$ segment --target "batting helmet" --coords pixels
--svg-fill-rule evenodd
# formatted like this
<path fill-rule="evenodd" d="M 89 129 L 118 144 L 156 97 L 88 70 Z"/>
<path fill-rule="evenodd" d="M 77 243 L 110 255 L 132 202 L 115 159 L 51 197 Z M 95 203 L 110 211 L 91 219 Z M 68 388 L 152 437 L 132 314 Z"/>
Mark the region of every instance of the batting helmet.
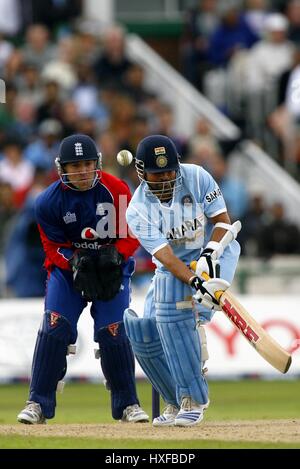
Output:
<path fill-rule="evenodd" d="M 63 139 L 59 148 L 59 153 L 55 161 L 56 166 L 60 177 L 63 183 L 74 190 L 74 187 L 68 183 L 68 173 L 64 172 L 63 165 L 69 163 L 73 163 L 81 161 L 89 161 L 94 160 L 96 161 L 95 172 L 95 178 L 91 188 L 98 182 L 99 171 L 102 169 L 102 155 L 98 150 L 94 141 L 88 135 L 80 134 L 74 134 Z"/>
<path fill-rule="evenodd" d="M 138 145 L 136 153 L 136 163 L 137 171 L 155 173 L 178 170 L 179 168 L 179 157 L 175 145 L 169 137 L 162 135 L 152 135 L 143 139 Z"/>
<path fill-rule="evenodd" d="M 145 189 L 146 193 L 148 194 L 156 195 L 161 201 L 170 199 L 175 191 L 177 191 L 181 186 L 181 177 L 179 160 L 179 156 L 175 145 L 169 137 L 162 135 L 152 135 L 142 139 L 137 148 L 135 161 L 135 165 L 140 182 L 146 182 Z M 146 178 L 146 173 L 161 173 L 176 171 L 176 178 L 165 182 L 149 182 Z"/>

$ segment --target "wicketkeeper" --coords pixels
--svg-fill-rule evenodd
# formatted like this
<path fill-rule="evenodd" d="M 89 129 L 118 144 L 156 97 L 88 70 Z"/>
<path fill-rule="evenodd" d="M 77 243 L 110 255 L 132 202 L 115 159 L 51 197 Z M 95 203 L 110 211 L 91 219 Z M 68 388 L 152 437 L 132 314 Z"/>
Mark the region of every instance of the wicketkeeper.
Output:
<path fill-rule="evenodd" d="M 56 402 L 56 391 L 58 383 L 65 375 L 67 368 L 66 356 L 77 339 L 77 322 L 84 308 L 90 303 L 90 311 L 94 321 L 94 341 L 99 343 L 101 367 L 111 394 L 112 418 L 132 422 L 144 422 L 150 419 L 140 407 L 136 391 L 134 371 L 134 359 L 130 343 L 125 332 L 123 321 L 123 313 L 129 304 L 131 276 L 134 270 L 134 260 L 132 256 L 139 244 L 136 239 L 128 237 L 124 209 L 132 196 L 125 182 L 101 171 L 101 157 L 92 138 L 81 134 L 68 137 L 62 141 L 56 163 L 60 179 L 48 187 L 39 197 L 36 204 L 36 216 L 46 257 L 45 264 L 48 274 L 45 302 L 45 311 L 38 335 L 33 358 L 29 398 L 24 409 L 18 415 L 18 421 L 27 424 L 39 424 L 54 417 Z"/>

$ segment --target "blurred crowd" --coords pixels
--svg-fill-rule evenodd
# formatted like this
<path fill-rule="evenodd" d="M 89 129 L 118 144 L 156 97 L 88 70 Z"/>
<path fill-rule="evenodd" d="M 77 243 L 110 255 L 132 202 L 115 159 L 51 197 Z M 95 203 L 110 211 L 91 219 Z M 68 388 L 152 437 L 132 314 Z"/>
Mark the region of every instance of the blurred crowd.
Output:
<path fill-rule="evenodd" d="M 175 129 L 171 103 L 162 102 L 155 90 L 146 89 L 143 67 L 128 59 L 124 45 L 125 31 L 121 26 L 115 25 L 99 30 L 81 18 L 81 2 L 64 0 L 53 2 L 22 1 L 23 9 L 17 8 L 18 0 L 0 0 L 0 11 L 6 13 L 0 16 L 0 76 L 6 83 L 6 102 L 0 105 L 0 256 L 4 261 L 4 268 L 0 278 L 0 296 L 44 296 L 45 274 L 41 266 L 44 258 L 34 217 L 34 203 L 37 195 L 57 178 L 54 162 L 61 139 L 73 133 L 86 133 L 96 140 L 103 155 L 103 169 L 126 180 L 132 191 L 137 187 L 138 181 L 134 165 L 122 169 L 117 163 L 116 154 L 120 149 L 127 148 L 134 154 L 138 142 L 148 134 L 159 133 L 167 135 L 173 139 L 183 162 L 202 165 L 214 176 L 223 192 L 232 220 L 241 219 L 244 225 L 240 238 L 243 255 L 269 257 L 275 254 L 300 254 L 300 234 L 298 228 L 286 219 L 283 207 L 279 202 L 269 207 L 260 194 L 249 194 L 242 180 L 234 179 L 228 170 L 231 149 L 216 138 L 210 124 L 203 118 L 198 120 L 192 136 L 188 139 Z M 218 2 L 203 0 L 196 9 L 189 13 L 180 52 L 183 62 L 183 73 L 200 89 L 207 88 L 207 75 L 221 70 L 231 74 L 233 59 L 247 47 L 261 63 L 262 78 L 258 79 L 260 68 L 254 64 L 256 78 L 263 87 L 272 79 L 283 79 L 281 75 L 296 55 L 297 25 L 288 20 L 290 8 L 300 10 L 300 1 L 277 2 L 249 1 L 243 15 L 228 1 L 229 9 L 216 10 Z M 281 41 L 286 60 L 275 59 L 268 64 L 261 57 L 260 47 L 272 47 L 263 34 L 266 16 L 273 25 L 284 20 L 285 27 L 275 48 L 279 54 Z M 141 247 L 136 256 L 137 264 L 135 280 L 137 284 L 152 273 L 153 265 L 150 257 Z M 288 113 L 284 99 L 267 121 L 279 131 L 283 112 Z M 273 16 L 268 9 L 276 5 L 277 10 L 288 16 Z M 242 98 L 235 108 L 243 109 Z M 264 94 L 266 90 L 258 87 L 256 92 Z M 220 41 L 229 47 L 219 47 Z M 285 77 L 286 89 L 290 80 Z M 283 148 L 285 140 L 281 133 Z"/>
<path fill-rule="evenodd" d="M 254 139 L 295 177 L 300 180 L 300 0 L 201 0 L 196 2 L 194 8 L 186 12 L 184 33 L 181 39 L 181 65 L 183 74 L 217 106 L 242 128 L 244 137 Z"/>

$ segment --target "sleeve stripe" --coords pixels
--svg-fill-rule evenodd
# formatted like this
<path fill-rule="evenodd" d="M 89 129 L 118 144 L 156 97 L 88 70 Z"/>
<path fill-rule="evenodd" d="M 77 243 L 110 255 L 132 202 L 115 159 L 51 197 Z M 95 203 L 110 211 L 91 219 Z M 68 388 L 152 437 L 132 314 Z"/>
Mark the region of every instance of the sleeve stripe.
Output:
<path fill-rule="evenodd" d="M 69 261 L 70 259 L 64 256 L 65 255 L 61 252 L 60 251 L 61 248 L 58 248 L 57 251 L 58 254 L 63 257 L 64 260 Z"/>
<path fill-rule="evenodd" d="M 212 218 L 222 213 L 228 212 L 227 211 L 226 207 L 224 208 L 223 208 L 213 213 L 214 214 L 206 215 L 210 218 Z"/>
<path fill-rule="evenodd" d="M 166 246 L 168 246 L 168 243 L 164 243 L 160 245 L 154 249 L 151 253 L 151 255 L 153 255 L 161 249 Z"/>

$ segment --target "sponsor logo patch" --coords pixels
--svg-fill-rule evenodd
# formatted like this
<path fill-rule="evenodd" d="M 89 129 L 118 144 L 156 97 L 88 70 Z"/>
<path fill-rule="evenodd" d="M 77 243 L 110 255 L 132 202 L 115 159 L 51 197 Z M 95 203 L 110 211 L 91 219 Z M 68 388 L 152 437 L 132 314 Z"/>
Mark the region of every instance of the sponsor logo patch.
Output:
<path fill-rule="evenodd" d="M 223 310 L 231 321 L 240 329 L 243 334 L 248 340 L 249 342 L 253 342 L 256 343 L 260 337 L 259 337 L 251 327 L 240 315 L 236 310 L 232 304 L 226 299 L 225 299 L 223 307 Z"/>
<path fill-rule="evenodd" d="M 197 231 L 203 229 L 203 222 L 200 218 L 196 218 L 192 220 L 187 220 L 180 226 L 172 228 L 171 230 L 166 233 L 166 238 L 169 240 L 173 240 L 183 238 L 188 238 L 190 239 L 194 237 Z"/>
<path fill-rule="evenodd" d="M 59 314 L 55 312 L 51 312 L 50 317 L 50 327 L 56 327 L 58 325 L 58 321 L 60 317 L 60 314 Z"/>
<path fill-rule="evenodd" d="M 81 243 L 77 242 L 72 243 L 76 248 L 81 249 L 79 248 L 86 249 L 90 249 L 97 250 L 101 249 L 101 244 L 98 243 L 98 241 L 94 241 L 88 242 L 89 241 L 85 241 Z"/>
<path fill-rule="evenodd" d="M 87 227 L 82 230 L 81 235 L 82 239 L 89 240 L 94 240 L 99 238 L 99 237 L 96 231 L 92 228 Z"/>
<path fill-rule="evenodd" d="M 215 200 L 219 197 L 222 196 L 222 192 L 221 192 L 220 188 L 217 188 L 217 189 L 211 192 L 205 196 L 206 201 L 209 203 L 213 202 Z"/>
<path fill-rule="evenodd" d="M 113 336 L 117 336 L 119 327 L 119 323 L 113 323 L 108 326 L 108 329 L 111 335 Z"/>
<path fill-rule="evenodd" d="M 67 212 L 63 218 L 64 222 L 67 224 L 72 223 L 77 221 L 76 215 L 75 213 Z"/>

